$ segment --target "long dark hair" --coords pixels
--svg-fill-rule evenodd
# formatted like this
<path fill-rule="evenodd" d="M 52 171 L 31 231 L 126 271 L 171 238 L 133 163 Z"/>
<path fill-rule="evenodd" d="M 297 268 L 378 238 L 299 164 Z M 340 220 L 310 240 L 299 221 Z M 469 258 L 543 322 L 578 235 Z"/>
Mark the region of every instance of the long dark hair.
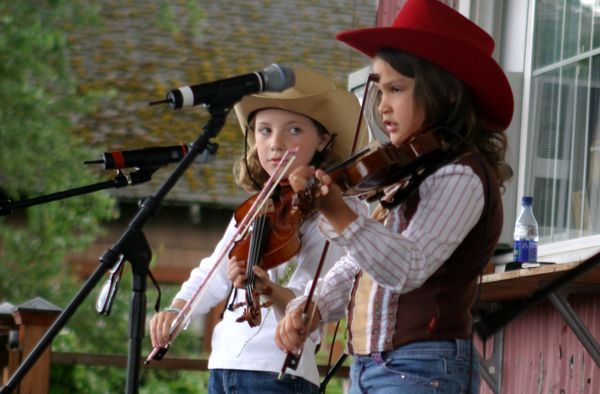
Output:
<path fill-rule="evenodd" d="M 468 88 L 459 80 L 437 66 L 412 54 L 395 49 L 380 49 L 376 56 L 389 64 L 398 72 L 415 80 L 414 100 L 423 108 L 425 115 L 425 126 L 429 129 L 438 128 L 447 129 L 461 137 L 455 143 L 464 145 L 464 149 L 474 149 L 480 152 L 486 159 L 493 169 L 500 185 L 512 176 L 512 169 L 504 160 L 507 147 L 507 138 L 503 130 L 492 127 L 480 113 Z"/>

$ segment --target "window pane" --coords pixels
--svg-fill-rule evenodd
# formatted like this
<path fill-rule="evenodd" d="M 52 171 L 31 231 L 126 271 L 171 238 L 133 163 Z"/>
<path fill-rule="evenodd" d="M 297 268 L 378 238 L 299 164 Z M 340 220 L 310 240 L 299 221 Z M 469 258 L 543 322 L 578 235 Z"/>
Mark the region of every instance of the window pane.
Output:
<path fill-rule="evenodd" d="M 589 93 L 590 59 L 588 58 L 577 63 L 573 68 L 574 89 L 572 103 L 572 107 L 567 111 L 572 114 L 571 131 L 573 138 L 571 158 L 570 162 L 571 166 L 569 178 L 571 183 L 565 203 L 568 207 L 567 213 L 568 218 L 569 239 L 591 234 L 589 218 L 589 204 L 586 196 L 586 174 L 587 170 L 589 140 L 588 125 Z"/>
<path fill-rule="evenodd" d="M 525 169 L 525 184 L 524 193 L 534 197 L 534 212 L 540 227 L 540 242 L 545 243 L 600 234 L 600 55 L 591 56 L 600 46 L 600 0 L 541 0 L 535 2 L 536 9 L 534 35 L 529 127 Z"/>
<path fill-rule="evenodd" d="M 585 52 L 590 49 L 591 39 L 591 23 L 593 11 L 593 4 L 588 0 L 567 0 L 565 16 L 564 48 L 562 58 L 565 59 L 580 53 Z"/>
<path fill-rule="evenodd" d="M 578 50 L 579 37 L 578 32 L 580 27 L 581 17 L 581 6 L 579 0 L 567 0 L 565 19 L 564 49 L 562 59 L 573 56 L 578 53 L 577 48 Z"/>
<path fill-rule="evenodd" d="M 560 60 L 562 25 L 564 10 L 564 5 L 563 1 L 549 0 L 541 0 L 536 2 L 534 29 L 534 46 L 533 63 L 534 69 L 547 65 Z"/>
<path fill-rule="evenodd" d="M 589 154 L 587 195 L 589 195 L 589 202 L 591 230 L 594 234 L 600 233 L 600 55 L 592 57 L 590 97 L 589 104 L 589 139 L 590 143 Z"/>
<path fill-rule="evenodd" d="M 526 177 L 528 181 L 525 188 L 525 194 L 534 196 L 534 212 L 540 228 L 540 237 L 549 236 L 554 222 L 553 213 L 553 208 L 556 204 L 555 199 L 558 186 L 555 177 L 555 161 L 558 155 L 558 137 L 560 117 L 560 71 L 556 70 L 533 78 L 532 99 L 533 116 L 531 118 L 532 123 L 530 128 L 532 132 L 528 146 L 528 155 L 531 165 L 527 166 L 528 172 Z"/>
<path fill-rule="evenodd" d="M 528 160 L 525 193 L 534 196 L 534 212 L 539 224 L 541 242 L 549 242 L 575 238 L 600 233 L 600 56 L 594 56 L 534 77 L 532 83 L 530 137 L 528 145 Z"/>
<path fill-rule="evenodd" d="M 600 0 L 595 0 L 594 6 L 593 21 L 593 48 L 600 48 Z"/>

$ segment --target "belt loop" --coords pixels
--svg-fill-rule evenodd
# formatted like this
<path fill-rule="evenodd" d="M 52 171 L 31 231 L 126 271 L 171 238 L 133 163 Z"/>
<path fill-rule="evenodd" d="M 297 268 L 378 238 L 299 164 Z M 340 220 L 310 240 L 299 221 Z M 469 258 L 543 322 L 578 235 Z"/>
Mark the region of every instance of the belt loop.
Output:
<path fill-rule="evenodd" d="M 456 348 L 456 358 L 459 359 L 468 359 L 469 355 L 469 347 L 473 346 L 470 340 L 456 339 L 455 338 Z"/>
<path fill-rule="evenodd" d="M 382 352 L 376 352 L 376 353 L 372 353 L 371 356 L 372 360 L 379 364 L 383 362 Z"/>
<path fill-rule="evenodd" d="M 463 351 L 462 347 L 462 343 L 460 339 L 456 339 L 454 340 L 456 348 L 456 353 L 455 355 L 456 359 L 460 359 L 463 358 L 462 355 Z"/>

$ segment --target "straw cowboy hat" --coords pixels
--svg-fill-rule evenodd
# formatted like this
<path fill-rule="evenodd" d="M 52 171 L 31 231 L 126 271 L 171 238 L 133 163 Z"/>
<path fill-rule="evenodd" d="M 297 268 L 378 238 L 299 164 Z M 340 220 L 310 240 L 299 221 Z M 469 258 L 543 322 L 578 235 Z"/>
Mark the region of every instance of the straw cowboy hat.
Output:
<path fill-rule="evenodd" d="M 477 105 L 490 124 L 506 130 L 512 118 L 514 105 L 512 92 L 508 81 L 503 71 L 492 57 L 495 42 L 485 31 L 453 9 L 437 0 L 407 0 L 391 27 L 383 27 L 359 29 L 337 33 L 336 38 L 370 57 L 374 57 L 379 49 L 386 48 L 402 50 L 418 56 L 444 69 L 461 81 L 469 88 Z"/>
<path fill-rule="evenodd" d="M 283 109 L 309 117 L 323 125 L 330 133 L 336 135 L 333 144 L 332 153 L 338 154 L 340 158 L 345 158 L 350 155 L 354 137 L 360 113 L 360 105 L 358 99 L 353 94 L 346 90 L 336 88 L 332 80 L 316 72 L 304 68 L 294 67 L 295 81 L 294 86 L 280 93 L 264 93 L 246 96 L 240 102 L 235 105 L 234 109 L 243 132 L 247 131 L 249 118 L 256 110 L 271 108 Z M 363 127 L 359 137 L 358 148 L 364 145 L 368 137 Z"/>

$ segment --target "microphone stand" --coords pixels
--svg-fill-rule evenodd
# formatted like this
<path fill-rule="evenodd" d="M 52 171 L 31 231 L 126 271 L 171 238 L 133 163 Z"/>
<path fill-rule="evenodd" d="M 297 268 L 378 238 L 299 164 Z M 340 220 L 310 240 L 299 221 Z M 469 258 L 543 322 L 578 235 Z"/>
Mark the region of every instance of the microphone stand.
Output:
<path fill-rule="evenodd" d="M 138 211 L 119 240 L 101 256 L 99 265 L 72 300 L 58 317 L 4 386 L 0 390 L 0 394 L 7 394 L 14 390 L 23 377 L 42 354 L 46 348 L 105 274 L 111 268 L 123 257 L 132 264 L 133 279 L 132 294 L 130 304 L 129 339 L 127 370 L 126 393 L 134 394 L 139 392 L 139 377 L 141 353 L 141 343 L 144 335 L 146 308 L 146 281 L 152 253 L 147 241 L 142 231 L 143 226 L 150 217 L 158 211 L 161 202 L 187 169 L 193 162 L 197 155 L 214 146 L 210 139 L 216 137 L 224 125 L 227 117 L 234 103 L 240 100 L 240 98 L 228 100 L 218 104 L 214 103 L 207 108 L 211 117 L 203 128 L 204 132 L 191 144 L 188 152 L 154 195 L 143 200 Z"/>
<path fill-rule="evenodd" d="M 77 188 L 67 190 L 51 194 L 40 196 L 34 198 L 22 200 L 15 202 L 9 201 L 0 202 L 0 216 L 4 216 L 13 213 L 13 210 L 54 201 L 110 188 L 119 188 L 131 185 L 137 185 L 149 181 L 154 173 L 159 168 L 141 168 L 130 174 L 128 179 L 119 169 L 116 177 L 111 180 L 97 183 Z"/>
<path fill-rule="evenodd" d="M 532 294 L 524 300 L 520 301 L 516 301 L 506 305 L 495 311 L 481 317 L 478 321 L 474 323 L 473 327 L 483 341 L 524 312 L 553 293 L 585 272 L 593 268 L 600 263 L 600 252 L 590 257 L 574 268 L 568 271 Z"/>

